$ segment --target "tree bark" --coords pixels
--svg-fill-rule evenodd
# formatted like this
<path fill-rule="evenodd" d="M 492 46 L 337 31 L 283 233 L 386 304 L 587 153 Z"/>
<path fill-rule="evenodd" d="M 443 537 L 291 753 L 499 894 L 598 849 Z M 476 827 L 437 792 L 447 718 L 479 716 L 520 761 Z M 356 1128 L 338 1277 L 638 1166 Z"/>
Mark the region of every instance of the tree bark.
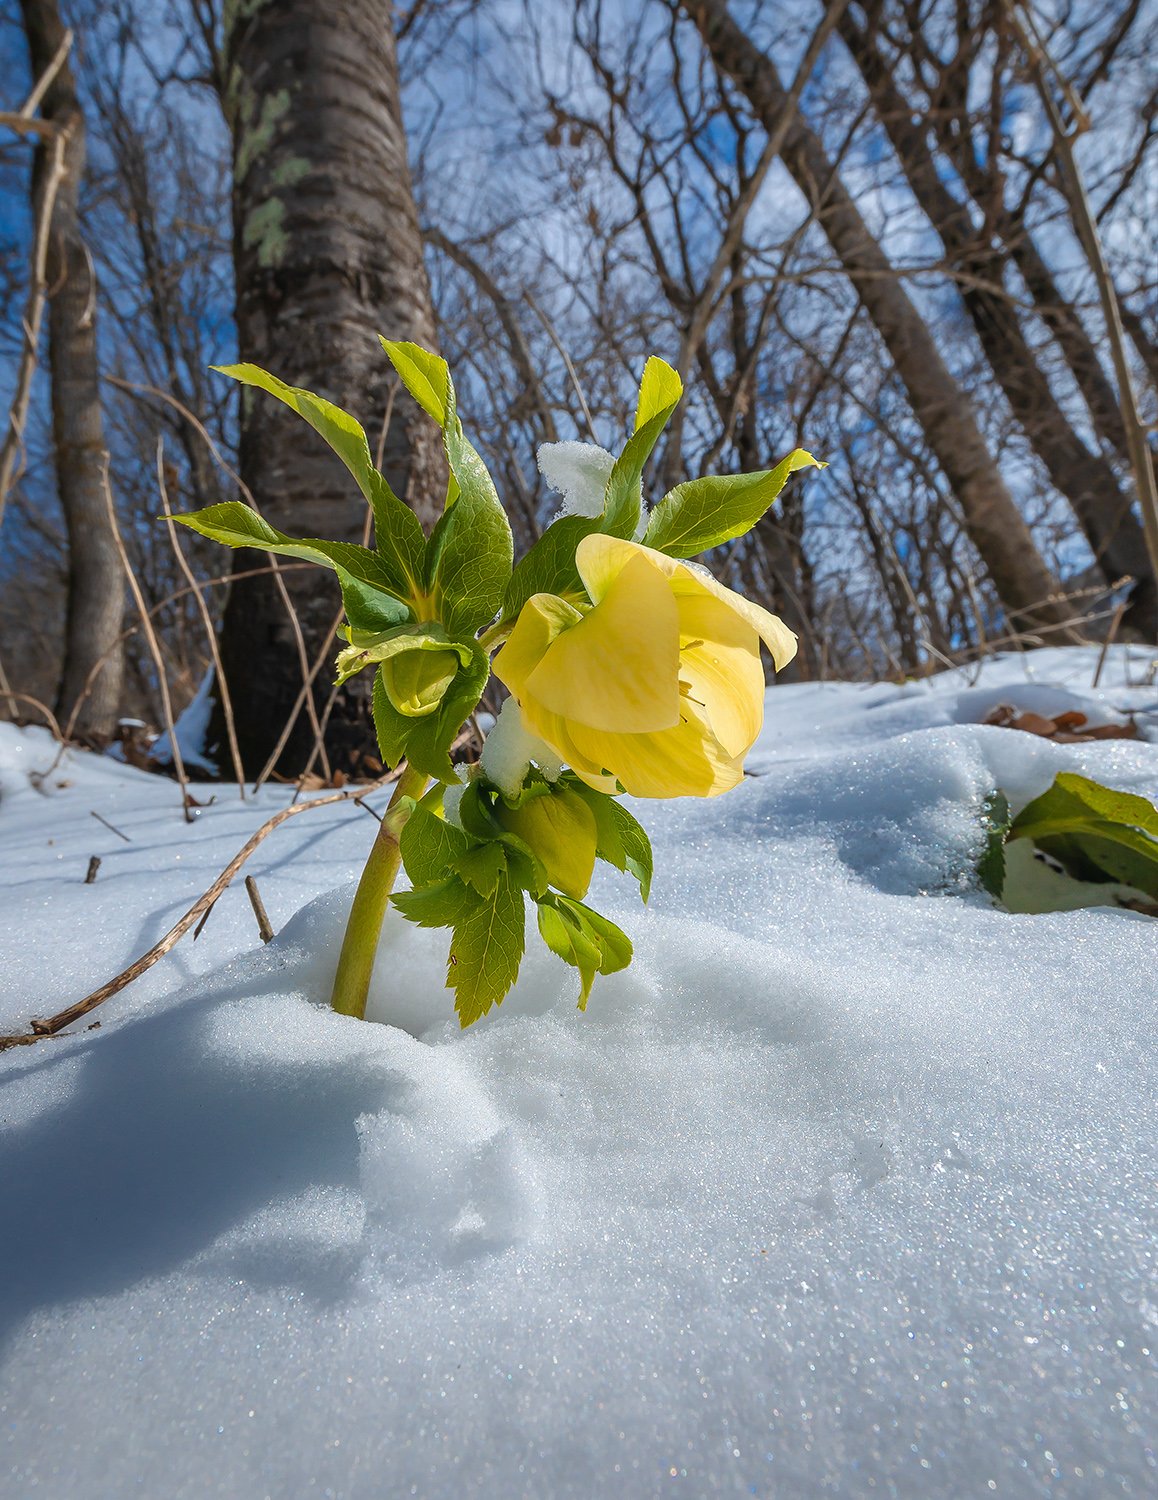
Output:
<path fill-rule="evenodd" d="M 239 356 L 350 410 L 366 427 L 373 453 L 389 403 L 391 372 L 377 335 L 435 346 L 435 330 L 403 130 L 391 0 L 229 0 L 224 15 L 224 107 L 232 134 L 234 167 L 234 251 Z M 242 392 L 239 471 L 267 520 L 290 533 L 361 542 L 367 508 L 344 468 L 303 421 L 271 399 Z M 233 697 L 241 754 L 250 772 L 265 763 L 303 683 L 298 648 L 274 580 L 263 578 L 234 584 L 225 615 L 221 650 Z M 426 524 L 436 515 L 446 483 L 439 434 L 405 394 L 395 403 L 383 445 L 385 475 Z M 341 600 L 330 575 L 312 569 L 285 577 L 311 656 L 320 648 Z M 340 752 L 371 734 L 359 687 L 342 697 L 331 720 L 330 745 Z M 302 714 L 278 765 L 283 774 L 301 769 L 314 739 Z"/>
<path fill-rule="evenodd" d="M 50 384 L 57 486 L 67 528 L 69 551 L 64 663 L 55 712 L 63 724 L 75 714 L 74 732 L 78 738 L 99 742 L 112 735 L 120 705 L 125 660 L 119 642 L 124 612 L 124 579 L 105 500 L 103 466 L 106 455 L 97 351 L 95 271 L 81 234 L 79 196 L 86 158 L 85 127 L 70 61 L 66 58 L 43 97 L 41 113 L 65 137 L 64 172 L 53 203 L 47 269 Z M 64 40 L 65 31 L 57 0 L 20 0 L 34 79 L 46 71 Z M 42 200 L 50 152 L 44 143 L 37 148 L 32 185 L 34 217 Z"/>
<path fill-rule="evenodd" d="M 1058 587 L 988 449 L 965 392 L 945 364 L 933 338 L 834 169 L 819 138 L 798 114 L 784 138 L 781 158 L 803 193 L 812 201 L 821 200 L 817 217 L 887 348 L 930 447 L 959 501 L 971 538 L 1009 615 L 1018 626 L 1058 625 L 1070 616 L 1066 603 L 1056 597 Z M 767 128 L 778 117 L 788 97 L 773 64 L 732 19 L 723 0 L 682 0 L 684 11 L 695 24 L 717 69 L 734 82 Z"/>
<path fill-rule="evenodd" d="M 1053 485 L 1069 501 L 1103 577 L 1110 585 L 1126 575 L 1136 580 L 1130 599 L 1129 622 L 1144 638 L 1152 638 L 1158 625 L 1158 599 L 1142 526 L 1131 509 L 1131 494 L 1122 488 L 1111 464 L 1100 452 L 1091 452 L 1058 405 L 1046 376 L 1023 333 L 1012 300 L 1002 292 L 1006 257 L 992 245 L 988 232 L 975 226 L 968 204 L 958 200 L 947 187 L 926 140 L 926 127 L 896 86 L 891 69 L 870 34 L 845 11 L 838 22 L 838 31 L 863 76 L 878 117 L 889 137 L 917 203 L 938 234 L 953 268 L 962 274 L 960 296 L 992 370 L 1014 416 L 1046 470 Z"/>

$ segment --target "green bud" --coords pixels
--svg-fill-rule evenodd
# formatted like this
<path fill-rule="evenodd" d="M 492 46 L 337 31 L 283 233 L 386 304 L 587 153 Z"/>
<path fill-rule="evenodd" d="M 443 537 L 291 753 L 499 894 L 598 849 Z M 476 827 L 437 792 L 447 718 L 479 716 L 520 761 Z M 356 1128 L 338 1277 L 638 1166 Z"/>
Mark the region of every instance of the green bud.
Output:
<path fill-rule="evenodd" d="M 530 798 L 514 810 L 499 801 L 494 814 L 501 825 L 528 844 L 545 868 L 550 886 L 578 900 L 585 895 L 591 882 L 596 854 L 597 830 L 594 816 L 584 799 L 574 791 L 563 789 Z"/>
<path fill-rule="evenodd" d="M 387 695 L 395 709 L 404 716 L 418 718 L 435 712 L 462 665 L 455 650 L 432 650 L 419 647 L 391 657 L 382 663 L 382 681 Z"/>

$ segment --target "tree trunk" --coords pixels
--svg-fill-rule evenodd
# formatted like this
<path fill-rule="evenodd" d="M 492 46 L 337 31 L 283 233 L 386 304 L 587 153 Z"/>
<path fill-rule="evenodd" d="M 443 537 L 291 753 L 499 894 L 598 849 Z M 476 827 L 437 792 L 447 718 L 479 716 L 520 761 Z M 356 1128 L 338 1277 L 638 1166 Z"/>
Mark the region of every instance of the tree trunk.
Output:
<path fill-rule="evenodd" d="M 932 336 L 837 175 L 821 141 L 798 114 L 785 137 L 780 157 L 804 194 L 818 206 L 818 219 L 884 342 L 933 453 L 959 501 L 970 536 L 1008 613 L 1019 627 L 1060 623 L 1071 615 L 1067 604 L 1057 598 L 1057 585 L 991 455 L 971 409 L 968 396 L 947 367 Z M 684 10 L 697 27 L 717 69 L 739 87 L 766 128 L 771 128 L 788 98 L 772 62 L 733 21 L 723 0 L 683 0 Z"/>
<path fill-rule="evenodd" d="M 69 541 L 68 585 L 63 674 L 55 711 L 64 725 L 75 714 L 74 732 L 79 738 L 101 742 L 113 734 L 120 705 L 125 658 L 120 641 L 124 611 L 124 578 L 105 499 L 104 466 L 107 460 L 100 397 L 100 378 L 97 354 L 95 273 L 80 230 L 79 193 L 86 157 L 85 129 L 69 59 L 65 59 L 44 95 L 41 116 L 65 134 L 64 174 L 54 198 L 47 263 L 49 350 L 56 478 Z M 20 0 L 33 77 L 38 79 L 53 61 L 66 35 L 57 0 Z M 37 150 L 32 186 L 33 214 L 40 212 L 49 166 L 49 149 L 44 143 Z"/>
<path fill-rule="evenodd" d="M 344 407 L 364 423 L 374 452 L 389 405 L 392 372 L 376 335 L 435 345 L 434 323 L 406 151 L 390 0 L 231 0 L 224 15 L 224 108 L 232 132 L 234 167 L 234 252 L 239 356 Z M 275 401 L 245 390 L 241 405 L 240 472 L 261 511 L 273 525 L 290 533 L 361 542 L 367 508 L 344 468 L 306 424 Z M 272 578 L 236 582 L 225 613 L 221 653 L 232 691 L 239 745 L 248 771 L 261 769 L 302 687 L 301 663 L 291 624 Z M 383 444 L 384 474 L 427 524 L 445 493 L 445 472 L 437 430 L 403 393 L 395 405 Z M 285 575 L 311 660 L 321 647 L 341 601 L 331 575 L 312 569 Z M 359 683 L 336 707 L 328 743 L 340 753 L 372 738 Z M 283 774 L 301 769 L 314 738 L 303 713 L 279 763 Z M 331 673 L 324 667 L 316 680 L 326 692 Z M 252 567 L 252 555 L 240 554 L 236 569 Z"/>
<path fill-rule="evenodd" d="M 1111 463 L 1099 452 L 1091 452 L 1068 421 L 1022 331 L 1012 300 L 1003 294 L 1005 257 L 991 245 L 987 231 L 976 229 L 968 205 L 958 201 L 946 186 L 925 136 L 926 127 L 894 83 L 892 71 L 870 35 L 846 12 L 838 22 L 838 30 L 861 72 L 879 118 L 889 136 L 916 201 L 940 237 L 951 265 L 964 276 L 959 293 L 993 372 L 1013 414 L 1046 469 L 1053 486 L 1069 500 L 1103 577 L 1112 584 L 1125 575 L 1134 578 L 1128 621 L 1144 638 L 1152 638 L 1158 625 L 1158 597 L 1141 524 L 1132 512 L 1130 492 L 1122 489 Z"/>

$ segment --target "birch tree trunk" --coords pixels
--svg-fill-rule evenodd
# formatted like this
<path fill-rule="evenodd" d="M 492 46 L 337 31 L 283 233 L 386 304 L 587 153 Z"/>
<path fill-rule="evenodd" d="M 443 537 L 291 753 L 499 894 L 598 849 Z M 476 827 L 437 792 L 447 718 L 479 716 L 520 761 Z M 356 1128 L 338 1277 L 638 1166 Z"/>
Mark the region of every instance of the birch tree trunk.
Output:
<path fill-rule="evenodd" d="M 69 543 L 65 652 L 56 712 L 64 725 L 76 712 L 74 732 L 78 738 L 100 742 L 112 735 L 120 705 L 125 660 L 120 642 L 124 611 L 124 580 L 106 503 L 103 472 L 107 455 L 102 417 L 97 349 L 95 272 L 80 231 L 79 192 L 86 159 L 85 127 L 70 61 L 66 58 L 43 97 L 41 115 L 65 135 L 64 172 L 52 206 L 47 264 L 49 357 L 55 469 Z M 66 35 L 57 0 L 20 0 L 33 78 L 41 77 L 55 57 Z M 41 204 L 49 162 L 49 147 L 43 143 L 37 149 L 32 188 L 34 216 Z"/>
<path fill-rule="evenodd" d="M 234 251 L 239 356 L 344 407 L 364 423 L 374 452 L 389 403 L 390 368 L 377 335 L 435 346 L 435 330 L 403 130 L 391 0 L 229 0 L 224 13 L 223 103 L 232 134 L 234 165 Z M 367 509 L 346 471 L 305 423 L 272 400 L 246 390 L 241 397 L 240 471 L 260 510 L 273 525 L 292 533 L 361 542 Z M 223 621 L 222 654 L 233 697 L 240 748 L 248 771 L 261 769 L 303 685 L 299 653 L 286 610 L 272 579 L 235 582 Z M 383 444 L 385 475 L 425 522 L 430 522 L 445 492 L 445 475 L 438 432 L 404 394 L 395 404 Z M 322 646 L 341 601 L 330 574 L 311 570 L 285 575 L 311 660 Z M 331 745 L 366 741 L 368 719 L 360 698 L 346 693 L 334 713 Z M 314 739 L 303 713 L 279 763 L 283 774 L 300 770 Z M 326 693 L 332 673 L 324 666 L 316 680 Z M 238 554 L 237 571 L 252 566 L 252 554 Z"/>
<path fill-rule="evenodd" d="M 781 158 L 803 193 L 819 205 L 817 218 L 884 342 L 928 443 L 959 502 L 969 534 L 1011 619 L 1020 627 L 1060 624 L 1072 611 L 1056 597 L 1059 585 L 1045 562 L 987 446 L 965 392 L 946 365 L 934 339 L 840 179 L 821 142 L 798 112 L 784 136 Z M 789 99 L 771 60 L 732 19 L 724 0 L 681 0 L 685 12 L 698 29 L 715 67 L 743 93 L 766 129 L 772 129 Z M 1051 637 L 1056 642 L 1067 637 L 1060 630 Z"/>

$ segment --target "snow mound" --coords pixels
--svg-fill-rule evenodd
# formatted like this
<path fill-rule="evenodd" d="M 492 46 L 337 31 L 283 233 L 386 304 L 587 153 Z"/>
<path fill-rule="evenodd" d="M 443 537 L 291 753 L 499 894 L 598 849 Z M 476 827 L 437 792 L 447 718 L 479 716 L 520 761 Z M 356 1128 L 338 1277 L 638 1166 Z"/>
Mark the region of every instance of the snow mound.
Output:
<path fill-rule="evenodd" d="M 256 949 L 244 896 L 233 892 L 182 962 L 109 1004 L 99 1031 L 3 1056 L 0 1163 L 0 1409 L 13 1494 L 215 1496 L 263 1495 L 553 1497 L 692 1495 L 1144 1496 L 1154 1492 L 1154 1023 L 1158 923 L 1124 910 L 1017 916 L 995 910 L 969 875 L 981 842 L 977 809 L 995 785 L 1028 800 L 1065 768 L 1158 797 L 1158 747 L 1144 740 L 1061 745 L 977 723 L 984 694 L 1042 685 L 1086 712 L 1096 654 L 1053 650 L 918 684 L 776 688 L 750 781 L 712 804 L 636 805 L 656 843 L 654 907 L 642 913 L 615 872 L 602 873 L 591 898 L 634 936 L 634 967 L 597 984 L 586 1016 L 576 1012 L 574 974 L 532 942 L 518 986 L 499 1011 L 462 1034 L 442 986 L 446 939 L 389 919 L 373 981 L 370 1026 L 325 1009 L 355 866 L 374 829 L 349 807 L 309 814 L 279 831 L 254 861 L 279 937 Z M 169 787 L 78 757 L 74 785 L 46 797 L 26 785 L 35 736 L 0 733 L 0 834 L 17 853 L 2 875 L 13 924 L 0 1004 L 17 1020 L 104 979 L 116 953 L 138 951 L 149 913 L 208 880 L 268 810 L 220 799 L 187 834 Z M 1158 695 L 1137 652 L 1113 648 L 1098 692 L 1151 733 Z M 110 884 L 70 885 L 95 834 L 86 806 L 125 823 L 135 845 L 109 850 Z"/>

